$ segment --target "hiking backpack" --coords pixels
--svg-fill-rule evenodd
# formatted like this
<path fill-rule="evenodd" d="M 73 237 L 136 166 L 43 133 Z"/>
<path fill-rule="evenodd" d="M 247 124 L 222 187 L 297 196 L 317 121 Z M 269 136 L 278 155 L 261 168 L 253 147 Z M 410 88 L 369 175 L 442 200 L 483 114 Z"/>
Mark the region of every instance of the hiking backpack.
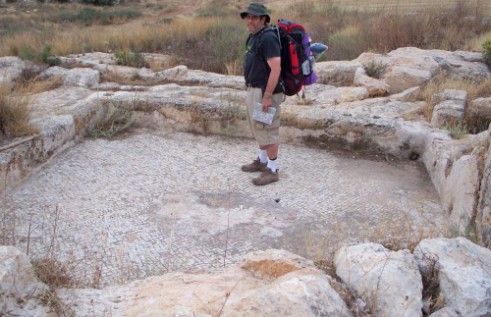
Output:
<path fill-rule="evenodd" d="M 310 46 L 311 39 L 303 26 L 295 22 L 284 19 L 280 19 L 277 26 L 273 26 L 273 30 L 275 30 L 279 37 L 281 49 L 281 76 L 283 81 L 284 93 L 289 96 L 298 94 L 304 85 L 310 85 L 316 82 L 317 78 L 313 70 L 314 59 L 311 53 Z"/>

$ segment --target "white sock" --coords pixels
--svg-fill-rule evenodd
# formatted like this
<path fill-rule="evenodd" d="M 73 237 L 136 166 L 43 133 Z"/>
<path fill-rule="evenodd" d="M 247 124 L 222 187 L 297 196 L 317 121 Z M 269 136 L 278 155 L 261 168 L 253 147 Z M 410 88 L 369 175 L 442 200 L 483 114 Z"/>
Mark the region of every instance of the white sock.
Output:
<path fill-rule="evenodd" d="M 260 161 L 260 162 L 264 164 L 268 162 L 267 151 L 265 150 L 261 150 L 260 148 L 259 152 L 258 157 Z"/>
<path fill-rule="evenodd" d="M 277 167 L 276 162 L 277 164 L 277 159 L 271 160 L 268 157 L 268 160 L 267 167 L 272 171 L 276 173 L 277 171 Z"/>

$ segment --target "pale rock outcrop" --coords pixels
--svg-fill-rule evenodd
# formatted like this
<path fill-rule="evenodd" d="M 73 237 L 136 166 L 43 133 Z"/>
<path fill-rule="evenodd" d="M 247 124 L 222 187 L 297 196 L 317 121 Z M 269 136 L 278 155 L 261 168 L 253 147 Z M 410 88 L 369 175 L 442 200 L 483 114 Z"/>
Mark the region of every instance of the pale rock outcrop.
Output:
<path fill-rule="evenodd" d="M 412 47 L 406 47 L 404 48 L 399 48 L 386 54 L 363 53 L 358 58 L 353 61 L 366 66 L 372 63 L 376 63 L 384 67 L 383 75 L 380 80 L 387 85 L 389 94 L 396 94 L 415 86 L 420 86 L 426 83 L 439 73 L 444 72 L 449 77 L 458 80 L 473 78 L 486 78 L 491 76 L 491 74 L 482 60 L 482 56 L 478 53 L 458 51 L 456 52 L 450 52 L 439 50 L 424 50 Z M 335 77 L 336 76 L 332 76 L 327 79 Z"/>
<path fill-rule="evenodd" d="M 356 71 L 358 68 L 362 66 L 359 62 L 353 61 L 331 61 L 325 62 L 316 63 L 315 67 L 315 71 L 318 76 L 318 82 L 321 83 L 336 86 L 351 86 L 354 80 Z"/>
<path fill-rule="evenodd" d="M 361 54 L 356 60 L 365 65 L 375 62 L 385 66 L 385 70 L 381 79 L 388 87 L 389 94 L 395 94 L 416 86 L 420 86 L 430 80 L 435 74 L 438 69 L 438 63 L 426 55 L 422 54 L 414 54 L 420 50 L 413 47 L 395 50 L 385 55 L 380 54 L 366 53 Z"/>
<path fill-rule="evenodd" d="M 430 317 L 460 317 L 454 310 L 448 307 L 443 307 L 430 315 Z"/>
<path fill-rule="evenodd" d="M 61 78 L 63 85 L 68 86 L 74 86 L 78 87 L 91 88 L 98 84 L 100 80 L 100 72 L 97 70 L 89 68 L 78 68 L 68 69 L 58 66 L 54 66 L 45 70 L 39 74 L 38 78 L 41 80 L 49 78 Z"/>
<path fill-rule="evenodd" d="M 91 66 L 102 65 L 100 64 L 107 65 L 112 65 L 116 64 L 116 60 L 114 54 L 110 53 L 96 52 L 88 52 L 90 53 L 77 54 L 73 54 L 66 56 L 60 56 L 59 59 L 63 65 L 72 65 Z"/>
<path fill-rule="evenodd" d="M 37 121 L 33 121 L 33 125 L 37 125 L 42 129 L 39 134 L 19 140 L 17 144 L 2 148 L 0 152 L 0 192 L 14 187 L 19 181 L 28 178 L 39 162 L 45 162 L 54 155 L 60 153 L 68 147 L 72 145 L 72 141 L 75 136 L 75 123 L 72 115 L 59 115 Z"/>
<path fill-rule="evenodd" d="M 467 102 L 468 97 L 468 93 L 467 92 L 463 90 L 451 89 L 445 89 L 443 92 L 435 95 L 435 98 L 441 101 L 449 100 L 453 100 Z"/>
<path fill-rule="evenodd" d="M 68 71 L 64 76 L 63 80 L 63 84 L 69 86 L 74 86 L 85 87 L 89 88 L 95 86 L 100 80 L 100 75 L 99 71 L 91 69 L 83 68 L 75 68 Z"/>
<path fill-rule="evenodd" d="M 487 248 L 491 248 L 491 140 L 489 140 L 488 150 L 484 158 L 484 166 L 477 208 L 476 222 L 478 237 L 481 243 Z M 491 136 L 491 126 L 488 131 Z"/>
<path fill-rule="evenodd" d="M 188 74 L 188 69 L 186 66 L 180 65 L 182 66 L 178 66 L 156 73 L 155 76 L 164 78 L 168 80 L 177 80 L 185 78 Z"/>
<path fill-rule="evenodd" d="M 390 96 L 391 99 L 393 99 L 401 101 L 408 101 L 415 100 L 419 93 L 420 93 L 421 89 L 419 86 L 415 86 L 407 89 L 399 93 L 398 93 L 391 95 Z"/>
<path fill-rule="evenodd" d="M 366 87 L 368 91 L 369 97 L 377 97 L 384 96 L 388 94 L 389 87 L 382 81 L 378 79 L 368 76 L 363 68 L 360 67 L 356 70 L 353 84 L 356 86 L 361 86 Z"/>
<path fill-rule="evenodd" d="M 439 270 L 438 278 L 440 291 L 443 295 L 445 300 L 445 305 L 449 307 L 456 312 L 458 316 L 475 317 L 488 316 L 491 312 L 491 274 L 491 251 L 474 244 L 467 239 L 459 237 L 455 239 L 426 239 L 420 242 L 415 249 L 414 253 L 421 271 L 425 274 L 433 265 L 432 261 L 437 261 Z"/>
<path fill-rule="evenodd" d="M 112 73 L 127 78 L 137 77 L 146 78 L 150 78 L 154 76 L 154 73 L 149 69 L 145 67 L 137 68 L 128 66 L 118 65 L 100 64 L 92 65 L 92 69 L 99 71 L 101 74 Z"/>
<path fill-rule="evenodd" d="M 463 126 L 464 114 L 465 109 L 467 102 L 467 92 L 462 90 L 446 89 L 441 93 L 434 96 L 436 100 L 442 101 L 434 107 L 431 122 L 432 126 L 436 128 L 443 128 L 453 126 Z"/>
<path fill-rule="evenodd" d="M 367 99 L 369 94 L 367 89 L 364 87 L 340 87 L 336 88 L 331 86 L 329 86 L 322 90 L 315 93 L 311 93 L 313 100 L 318 101 L 321 103 L 334 105 L 342 103 L 347 103 L 349 102 L 362 100 Z"/>
<path fill-rule="evenodd" d="M 442 132 L 433 131 L 427 134 L 426 147 L 423 153 L 422 159 L 435 187 L 438 192 L 443 205 L 449 212 L 453 228 L 458 234 L 474 234 L 477 200 L 480 196 L 479 189 L 481 187 L 482 169 L 482 158 L 489 145 L 489 130 L 474 136 L 469 136 L 462 140 L 453 140 L 446 133 Z"/>
<path fill-rule="evenodd" d="M 475 154 L 464 155 L 456 160 L 452 165 L 450 172 L 446 180 L 445 193 L 442 195 L 447 198 L 446 204 L 450 214 L 451 222 L 458 233 L 464 235 L 475 234 L 471 231 L 473 226 L 473 218 L 475 215 L 475 198 L 478 193 L 479 187 L 479 156 Z"/>
<path fill-rule="evenodd" d="M 458 51 L 452 52 L 441 50 L 427 50 L 411 47 L 406 47 L 397 49 L 388 53 L 389 58 L 394 59 L 395 64 L 400 63 L 406 65 L 410 68 L 417 69 L 424 69 L 430 71 L 433 76 L 441 72 L 445 72 L 450 78 L 458 80 L 473 78 L 487 78 L 491 76 L 490 72 L 486 65 L 483 63 L 482 54 L 475 52 L 470 52 Z"/>
<path fill-rule="evenodd" d="M 42 67 L 31 62 L 26 60 L 24 60 L 18 57 L 10 56 L 5 57 L 0 57 L 0 84 L 6 81 L 7 82 L 14 81 L 18 80 L 21 76 L 24 70 L 32 70 L 34 73 L 40 71 Z"/>
<path fill-rule="evenodd" d="M 58 289 L 56 293 L 60 305 L 76 316 L 179 316 L 238 316 L 242 317 L 263 316 L 352 316 L 351 310 L 374 316 L 422 316 L 422 277 L 437 276 L 438 288 L 445 303 L 444 307 L 429 316 L 450 317 L 456 316 L 481 317 L 491 313 L 491 278 L 489 274 L 491 262 L 491 251 L 476 245 L 464 238 L 448 239 L 441 238 L 421 240 L 412 255 L 408 250 L 391 251 L 378 244 L 367 243 L 340 248 L 335 255 L 336 274 L 346 285 L 341 284 L 315 267 L 312 261 L 283 250 L 256 251 L 245 255 L 241 262 L 215 272 L 173 273 L 150 277 L 125 284 L 98 289 Z M 32 267 L 26 255 L 12 247 L 0 247 L 0 294 L 2 301 L 0 312 L 23 316 L 51 316 L 37 297 L 48 288 L 35 278 Z M 349 301 L 351 311 L 344 301 Z"/>
<path fill-rule="evenodd" d="M 48 309 L 42 305 L 40 298 L 48 289 L 46 285 L 38 281 L 36 277 L 28 256 L 13 247 L 3 245 L 0 249 L 0 315 L 5 316 L 30 316 L 35 317 L 50 316 Z"/>
<path fill-rule="evenodd" d="M 485 125 L 491 123 L 491 96 L 486 98 L 478 98 L 473 100 L 467 104 L 465 116 L 466 116 L 466 121 L 470 121 L 469 124 L 477 124 L 481 128 L 486 128 Z"/>
<path fill-rule="evenodd" d="M 105 312 L 115 316 L 224 316 L 342 316 L 352 316 L 343 300 L 331 286 L 327 276 L 315 268 L 312 262 L 283 250 L 268 250 L 249 253 L 240 265 L 233 266 L 216 274 L 206 273 L 189 274 L 181 273 L 174 273 L 149 278 L 117 287 L 111 287 L 100 290 L 83 289 L 77 290 L 59 290 L 57 294 L 65 304 L 73 309 L 77 316 L 87 316 L 98 315 Z"/>
<path fill-rule="evenodd" d="M 438 104 L 434 107 L 431 121 L 431 125 L 436 128 L 447 128 L 453 126 L 462 125 L 464 117 L 465 102 L 456 100 L 447 100 Z"/>
<path fill-rule="evenodd" d="M 420 86 L 429 81 L 433 76 L 432 72 L 425 69 L 411 68 L 410 66 L 402 65 L 394 65 L 389 68 L 384 76 L 384 81 L 389 87 L 389 94 L 393 94 L 401 92 L 409 88 L 416 86 Z"/>
<path fill-rule="evenodd" d="M 422 293 L 423 285 L 416 261 L 408 250 L 403 250 L 395 252 L 388 249 L 379 244 L 367 243 L 354 246 L 343 247 L 336 252 L 334 259 L 336 273 L 349 288 L 359 296 L 373 308 L 373 312 L 376 316 L 397 317 L 409 317 L 422 316 Z"/>
<path fill-rule="evenodd" d="M 65 75 L 69 70 L 65 68 L 58 66 L 53 66 L 48 68 L 39 74 L 38 77 L 39 80 L 45 80 L 45 79 L 58 77 L 63 78 Z"/>

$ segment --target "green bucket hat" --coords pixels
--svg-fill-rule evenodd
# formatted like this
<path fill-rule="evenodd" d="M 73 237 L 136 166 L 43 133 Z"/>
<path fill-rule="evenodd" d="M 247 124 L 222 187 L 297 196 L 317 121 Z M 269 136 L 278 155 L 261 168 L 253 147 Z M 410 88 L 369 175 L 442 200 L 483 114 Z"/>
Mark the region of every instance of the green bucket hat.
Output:
<path fill-rule="evenodd" d="M 250 3 L 250 4 L 246 10 L 240 13 L 241 18 L 243 19 L 249 14 L 256 16 L 265 16 L 266 18 L 266 23 L 270 23 L 270 19 L 269 12 L 265 5 L 264 5 L 260 3 Z"/>

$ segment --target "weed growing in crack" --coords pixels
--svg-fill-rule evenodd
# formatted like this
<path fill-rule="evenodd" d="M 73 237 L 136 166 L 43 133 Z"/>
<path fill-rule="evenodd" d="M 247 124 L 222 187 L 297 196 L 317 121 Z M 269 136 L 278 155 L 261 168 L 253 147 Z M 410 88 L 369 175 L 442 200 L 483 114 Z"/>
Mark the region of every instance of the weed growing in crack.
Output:
<path fill-rule="evenodd" d="M 367 76 L 372 77 L 378 79 L 382 78 L 386 70 L 387 66 L 387 65 L 381 62 L 371 61 L 370 63 L 366 64 L 363 65 L 363 69 L 364 69 Z"/>
<path fill-rule="evenodd" d="M 104 110 L 104 114 L 103 118 L 92 127 L 88 132 L 90 136 L 96 138 L 98 137 L 111 138 L 120 132 L 126 129 L 132 124 L 133 120 L 133 107 L 129 102 L 111 100 L 107 99 L 103 104 Z"/>

